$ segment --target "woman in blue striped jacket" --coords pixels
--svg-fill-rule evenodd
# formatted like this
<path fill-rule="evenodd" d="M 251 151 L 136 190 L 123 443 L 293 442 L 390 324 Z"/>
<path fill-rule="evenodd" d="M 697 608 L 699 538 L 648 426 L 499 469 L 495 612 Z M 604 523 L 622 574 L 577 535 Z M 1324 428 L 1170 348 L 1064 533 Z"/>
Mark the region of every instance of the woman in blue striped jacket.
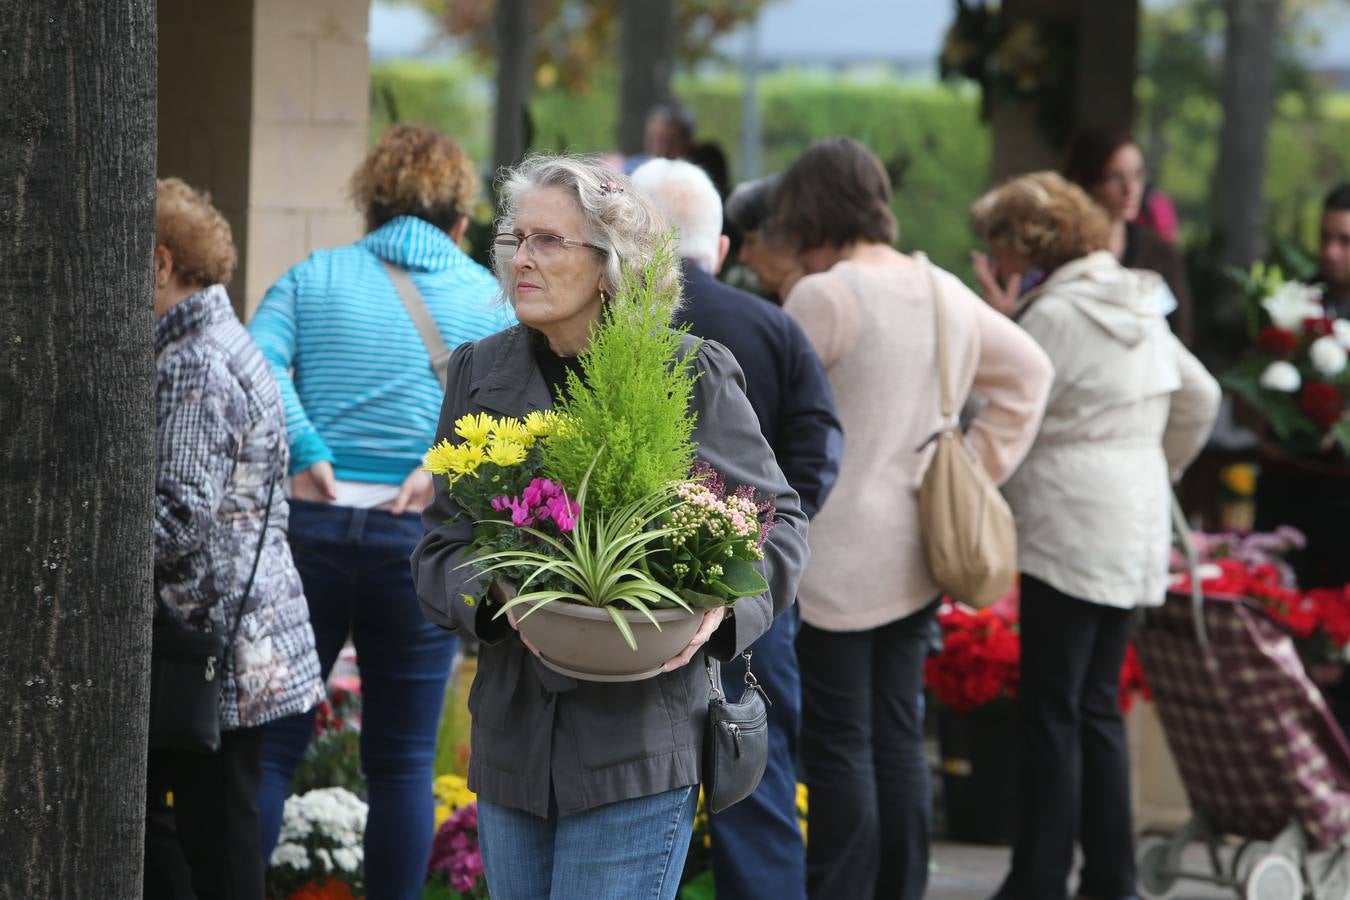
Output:
<path fill-rule="evenodd" d="M 355 645 L 364 691 L 361 755 L 370 809 L 365 841 L 366 894 L 372 900 L 420 897 L 433 833 L 432 767 L 436 730 L 456 639 L 422 619 L 407 560 L 422 534 L 419 513 L 434 495 L 430 477 L 420 469 L 421 455 L 434 439 L 443 394 L 426 345 L 392 277 L 411 279 L 409 303 L 421 301 L 448 348 L 487 336 L 514 323 L 493 276 L 457 248 L 480 185 L 472 162 L 454 142 L 423 126 L 401 124 L 387 130 L 351 179 L 352 196 L 365 215 L 368 234 L 354 244 L 316 252 L 284 275 L 266 294 L 249 327 L 282 387 L 291 452 L 291 543 L 308 598 L 322 670 L 326 678 L 349 632 Z M 266 855 L 275 847 L 286 790 L 314 728 L 312 712 L 279 721 L 268 729 L 264 747 L 264 778 L 260 798 Z"/>

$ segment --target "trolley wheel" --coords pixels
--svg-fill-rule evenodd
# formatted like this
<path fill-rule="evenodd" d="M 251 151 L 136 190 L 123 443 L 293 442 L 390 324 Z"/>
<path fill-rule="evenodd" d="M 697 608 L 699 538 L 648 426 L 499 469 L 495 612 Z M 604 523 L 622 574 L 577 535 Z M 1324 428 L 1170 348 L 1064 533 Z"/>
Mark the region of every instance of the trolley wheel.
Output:
<path fill-rule="evenodd" d="M 1238 887 L 1240 893 L 1256 863 L 1271 852 L 1272 846 L 1269 841 L 1247 841 L 1242 844 L 1235 853 L 1232 863 L 1232 878 L 1234 885 Z"/>
<path fill-rule="evenodd" d="M 1293 860 L 1278 854 L 1263 856 L 1253 864 L 1244 886 L 1244 900 L 1303 900 L 1303 879 L 1298 867 Z"/>
<path fill-rule="evenodd" d="M 1177 876 L 1167 871 L 1170 842 L 1168 838 L 1156 835 L 1141 838 L 1137 849 L 1138 869 L 1137 883 L 1141 894 L 1147 900 L 1162 900 L 1169 896 L 1177 881 Z"/>

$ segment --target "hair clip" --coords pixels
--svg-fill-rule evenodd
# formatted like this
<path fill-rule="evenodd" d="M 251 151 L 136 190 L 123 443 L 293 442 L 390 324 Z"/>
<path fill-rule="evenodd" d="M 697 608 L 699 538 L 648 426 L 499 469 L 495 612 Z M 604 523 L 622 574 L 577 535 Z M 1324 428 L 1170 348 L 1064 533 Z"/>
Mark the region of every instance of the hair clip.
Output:
<path fill-rule="evenodd" d="M 608 180 L 602 183 L 601 188 L 606 194 L 623 193 L 624 191 L 624 187 L 615 181 L 611 180 Z"/>

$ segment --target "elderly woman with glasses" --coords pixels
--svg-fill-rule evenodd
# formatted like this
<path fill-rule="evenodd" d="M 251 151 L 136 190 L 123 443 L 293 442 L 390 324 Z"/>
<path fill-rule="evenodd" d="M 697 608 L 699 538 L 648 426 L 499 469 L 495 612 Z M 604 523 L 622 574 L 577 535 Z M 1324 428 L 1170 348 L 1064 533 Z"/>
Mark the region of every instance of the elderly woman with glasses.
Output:
<path fill-rule="evenodd" d="M 791 602 L 805 558 L 805 516 L 776 463 L 743 391 L 744 377 L 730 353 L 718 344 L 685 339 L 699 374 L 690 405 L 697 453 L 732 485 L 748 485 L 776 501 L 778 523 L 764 545 L 769 594 L 738 600 L 733 608 L 709 610 L 692 642 L 653 679 L 606 684 L 570 679 L 544 667 L 487 595 L 487 585 L 459 566 L 469 552 L 473 526 L 441 484 L 423 519 L 428 532 L 413 557 L 419 595 L 427 618 L 446 629 L 468 633 L 483 643 L 470 701 L 473 721 L 469 784 L 477 793 L 479 831 L 488 886 L 494 897 L 673 898 L 677 891 L 698 797 L 709 686 L 702 655 L 728 661 L 752 643 Z M 533 157 L 505 175 L 495 253 L 497 273 L 520 325 L 456 350 L 451 360 L 438 440 L 449 436 L 455 420 L 470 413 L 518 416 L 550 407 L 569 370 L 575 370 L 624 268 L 649 261 L 668 228 L 655 208 L 626 178 L 589 159 L 565 157 Z"/>

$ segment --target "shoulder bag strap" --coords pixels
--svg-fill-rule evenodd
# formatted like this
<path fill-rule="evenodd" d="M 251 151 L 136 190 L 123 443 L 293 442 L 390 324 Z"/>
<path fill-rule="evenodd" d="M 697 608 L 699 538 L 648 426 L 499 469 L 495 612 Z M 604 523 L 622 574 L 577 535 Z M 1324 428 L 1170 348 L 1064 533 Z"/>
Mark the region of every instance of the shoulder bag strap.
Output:
<path fill-rule="evenodd" d="M 940 391 L 940 409 L 942 417 L 942 431 L 954 425 L 954 412 L 947 370 L 947 352 L 944 313 L 942 295 L 930 262 L 925 254 L 917 253 L 916 258 L 923 267 L 927 276 L 933 298 L 938 383 Z"/>
<path fill-rule="evenodd" d="M 435 323 L 421 293 L 405 270 L 382 260 L 386 273 L 395 287 L 429 354 L 432 368 L 443 391 L 446 387 L 448 367 L 451 352 Z"/>
<path fill-rule="evenodd" d="M 235 640 L 239 631 L 246 606 L 249 599 L 265 544 L 275 488 L 279 477 L 279 469 L 273 472 L 269 485 L 262 527 L 249 577 L 239 604 L 238 611 L 231 627 L 225 648 L 223 661 L 227 666 L 231 664 L 231 656 Z"/>

